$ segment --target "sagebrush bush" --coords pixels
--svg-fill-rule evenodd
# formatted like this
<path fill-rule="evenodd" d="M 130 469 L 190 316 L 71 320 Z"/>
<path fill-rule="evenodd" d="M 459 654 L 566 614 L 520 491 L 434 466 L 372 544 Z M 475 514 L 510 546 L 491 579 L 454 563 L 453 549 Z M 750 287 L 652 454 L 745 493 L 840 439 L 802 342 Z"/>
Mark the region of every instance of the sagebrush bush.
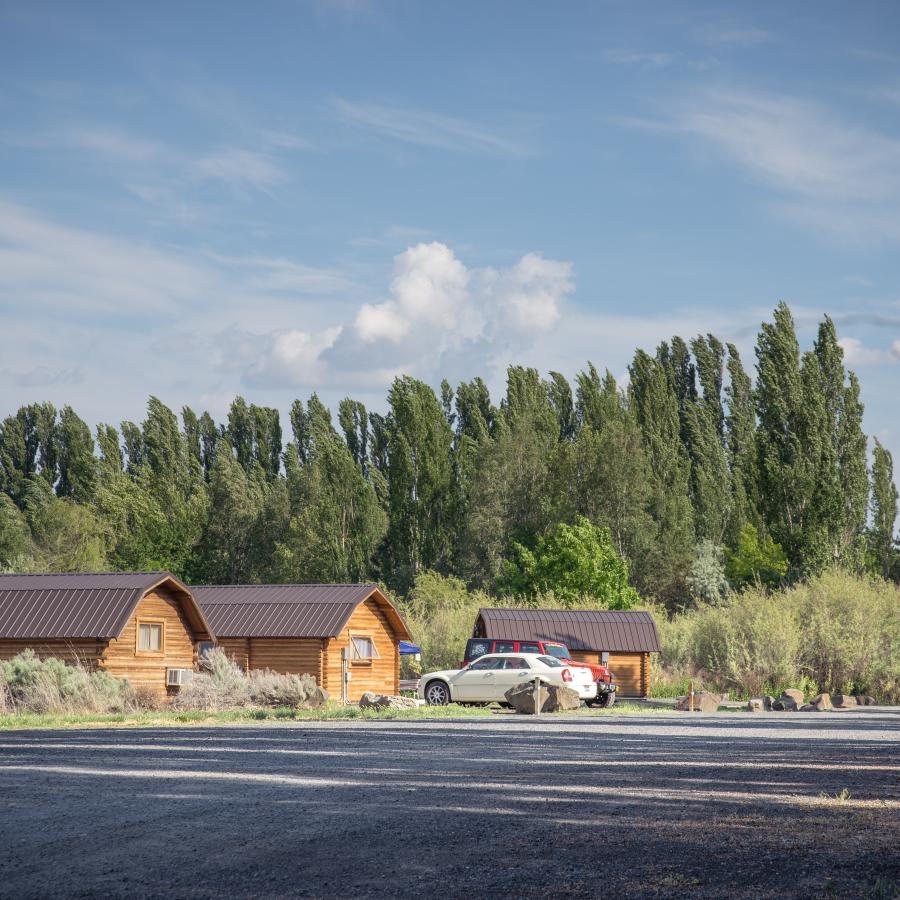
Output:
<path fill-rule="evenodd" d="M 256 670 L 246 673 L 221 649 L 216 648 L 204 657 L 204 671 L 195 675 L 189 683 L 181 688 L 173 703 L 173 707 L 184 710 L 218 711 L 249 706 L 303 708 L 321 705 L 328 695 L 319 688 L 311 675 L 282 674 L 266 670 Z"/>
<path fill-rule="evenodd" d="M 117 679 L 105 671 L 93 670 L 82 664 L 68 664 L 56 658 L 41 659 L 29 648 L 0 666 L 0 690 L 10 708 L 16 711 L 40 713 L 121 712 L 134 707 L 134 693 L 127 681 Z"/>
<path fill-rule="evenodd" d="M 883 702 L 900 702 L 900 587 L 880 580 L 859 577 L 840 571 L 831 571 L 788 589 L 771 591 L 759 586 L 729 595 L 716 605 L 702 605 L 669 619 L 656 613 L 662 646 L 658 682 L 694 677 L 719 689 L 746 695 L 765 693 L 777 694 L 786 687 L 800 687 L 807 695 L 822 691 L 871 694 Z"/>

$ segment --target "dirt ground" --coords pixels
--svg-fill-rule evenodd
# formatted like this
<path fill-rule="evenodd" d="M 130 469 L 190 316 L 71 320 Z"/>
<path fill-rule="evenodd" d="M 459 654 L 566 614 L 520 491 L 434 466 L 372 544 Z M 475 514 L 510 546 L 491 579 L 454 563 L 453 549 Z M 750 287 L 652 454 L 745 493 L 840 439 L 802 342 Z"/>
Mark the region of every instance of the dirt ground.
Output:
<path fill-rule="evenodd" d="M 523 718 L 514 716 L 427 722 L 341 722 L 254 727 L 0 732 L 0 898 L 92 897 L 119 898 L 421 897 L 898 897 L 900 879 L 900 710 L 868 708 L 846 713 L 673 715 Z"/>

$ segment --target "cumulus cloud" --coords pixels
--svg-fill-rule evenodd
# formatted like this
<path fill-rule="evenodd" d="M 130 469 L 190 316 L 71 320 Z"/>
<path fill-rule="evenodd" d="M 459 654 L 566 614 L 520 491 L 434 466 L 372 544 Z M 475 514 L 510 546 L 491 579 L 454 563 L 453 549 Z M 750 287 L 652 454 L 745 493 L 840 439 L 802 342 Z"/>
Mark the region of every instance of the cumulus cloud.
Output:
<path fill-rule="evenodd" d="M 559 323 L 565 298 L 574 288 L 571 264 L 528 253 L 507 270 L 468 268 L 445 243 L 433 242 L 414 245 L 396 257 L 388 297 L 378 302 L 363 302 L 346 322 L 315 334 L 305 330 L 282 332 L 272 336 L 261 355 L 248 366 L 248 378 L 256 383 L 287 386 L 311 385 L 326 380 L 346 383 L 366 379 L 384 383 L 401 371 L 426 377 L 439 371 L 456 371 L 464 360 L 470 363 L 496 357 L 507 348 L 524 348 Z"/>

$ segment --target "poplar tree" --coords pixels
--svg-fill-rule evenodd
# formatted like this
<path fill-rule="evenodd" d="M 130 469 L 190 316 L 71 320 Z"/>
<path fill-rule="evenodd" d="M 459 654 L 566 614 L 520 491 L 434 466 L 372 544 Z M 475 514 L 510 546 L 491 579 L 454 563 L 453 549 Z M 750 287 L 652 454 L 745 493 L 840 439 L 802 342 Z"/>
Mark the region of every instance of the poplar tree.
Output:
<path fill-rule="evenodd" d="M 733 510 L 728 531 L 727 544 L 733 548 L 737 547 L 742 530 L 747 523 L 759 525 L 758 506 L 758 461 L 756 439 L 756 416 L 751 378 L 744 369 L 739 353 L 734 344 L 728 343 L 727 348 L 727 364 L 728 382 L 724 390 L 727 412 L 725 419 L 725 438 L 728 457 Z"/>
<path fill-rule="evenodd" d="M 450 558 L 452 545 L 453 483 L 450 458 L 453 436 L 441 405 L 433 390 L 426 384 L 406 375 L 394 380 L 389 393 L 390 415 L 386 423 L 387 441 L 388 505 L 389 524 L 386 562 L 392 584 L 403 591 L 409 587 L 418 573 L 426 569 L 445 570 Z"/>
<path fill-rule="evenodd" d="M 884 578 L 900 576 L 900 567 L 898 561 L 897 543 L 894 538 L 898 499 L 898 491 L 893 479 L 892 455 L 876 438 L 873 457 L 871 507 L 871 526 L 869 532 L 869 547 L 875 570 Z"/>
<path fill-rule="evenodd" d="M 95 445 L 88 425 L 67 405 L 62 408 L 56 430 L 56 438 L 59 478 L 56 490 L 58 496 L 69 497 L 78 502 L 85 503 L 93 499 L 96 487 L 98 463 L 95 453 Z"/>
<path fill-rule="evenodd" d="M 659 528 L 660 540 L 657 545 L 653 569 L 654 593 L 668 602 L 673 602 L 685 593 L 685 580 L 694 558 L 694 523 L 689 494 L 690 461 L 681 438 L 679 403 L 672 368 L 665 363 L 665 354 L 659 354 L 655 360 L 642 350 L 638 350 L 629 369 L 631 377 L 630 396 L 636 419 L 641 429 L 651 469 L 651 486 L 650 511 Z"/>

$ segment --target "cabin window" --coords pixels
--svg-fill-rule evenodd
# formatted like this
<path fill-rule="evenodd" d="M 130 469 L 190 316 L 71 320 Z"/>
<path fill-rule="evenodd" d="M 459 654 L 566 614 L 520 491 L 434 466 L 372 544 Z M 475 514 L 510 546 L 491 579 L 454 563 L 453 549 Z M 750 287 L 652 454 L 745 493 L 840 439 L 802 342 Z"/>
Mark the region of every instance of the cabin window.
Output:
<path fill-rule="evenodd" d="M 137 648 L 138 652 L 158 653 L 162 651 L 163 647 L 163 623 L 139 623 L 138 628 L 138 643 Z"/>
<path fill-rule="evenodd" d="M 359 663 L 371 662 L 373 659 L 378 658 L 378 653 L 372 638 L 368 636 L 363 636 L 355 635 L 350 638 L 351 644 L 351 661 Z"/>

